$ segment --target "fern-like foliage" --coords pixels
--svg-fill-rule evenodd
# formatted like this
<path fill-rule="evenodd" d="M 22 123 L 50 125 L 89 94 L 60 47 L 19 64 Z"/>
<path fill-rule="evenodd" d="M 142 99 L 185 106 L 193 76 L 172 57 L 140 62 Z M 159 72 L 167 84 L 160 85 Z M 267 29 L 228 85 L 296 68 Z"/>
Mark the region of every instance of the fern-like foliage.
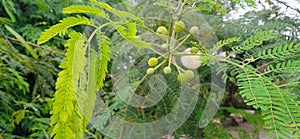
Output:
<path fill-rule="evenodd" d="M 108 70 L 108 63 L 110 60 L 110 39 L 105 34 L 101 32 L 101 29 L 109 25 L 117 29 L 121 36 L 128 39 L 132 39 L 136 34 L 136 21 L 142 23 L 142 20 L 134 15 L 125 11 L 120 11 L 103 2 L 98 2 L 94 0 L 89 0 L 99 8 L 83 5 L 76 5 L 64 8 L 63 13 L 68 14 L 86 14 L 100 17 L 107 20 L 108 22 L 101 25 L 97 25 L 91 20 L 79 15 L 65 18 L 55 25 L 44 31 L 38 40 L 38 44 L 44 43 L 58 34 L 61 35 L 67 34 L 69 28 L 78 25 L 90 25 L 97 28 L 86 38 L 84 35 L 74 32 L 69 33 L 70 38 L 66 46 L 67 51 L 65 61 L 59 66 L 63 69 L 59 74 L 56 84 L 56 91 L 54 97 L 54 106 L 52 112 L 51 121 L 52 131 L 51 136 L 55 138 L 83 138 L 83 134 L 90 119 L 91 118 L 96 98 L 96 92 L 100 90 L 104 85 L 104 81 Z M 118 21 L 115 22 L 110 19 L 109 14 L 105 13 L 108 11 L 118 17 Z M 97 38 L 98 48 L 99 49 L 91 47 L 91 42 L 93 38 Z M 126 27 L 120 24 L 120 20 L 124 21 Z M 129 31 L 127 33 L 127 27 Z"/>
<path fill-rule="evenodd" d="M 269 81 L 269 79 L 261 77 L 260 76 L 256 74 L 256 72 L 254 68 L 250 66 L 248 66 L 243 69 L 240 69 L 243 71 L 240 71 L 238 75 L 237 74 L 239 88 L 241 89 L 240 94 L 246 99 L 244 100 L 248 105 L 252 105 L 252 106 L 257 109 L 260 108 L 266 111 L 267 107 L 265 104 L 270 104 L 271 102 L 271 95 L 269 91 L 265 91 L 268 90 L 268 87 L 271 88 L 274 86 L 267 86 L 263 84 L 260 83 L 262 82 Z M 257 90 L 261 89 L 264 91 L 259 91 Z M 267 89 L 262 89 L 265 88 Z M 270 99 L 265 99 L 268 98 Z"/>
<path fill-rule="evenodd" d="M 272 73 L 270 72 L 277 73 L 299 73 L 300 71 L 299 72 L 300 66 L 300 60 L 290 60 L 282 62 L 275 64 L 277 65 L 270 65 L 267 67 L 265 72 L 268 73 Z"/>
<path fill-rule="evenodd" d="M 59 73 L 58 78 L 56 84 L 56 91 L 54 97 L 54 102 L 51 119 L 51 125 L 54 125 L 54 129 L 52 131 L 51 135 L 58 139 L 65 138 L 82 138 L 85 127 L 84 126 L 82 115 L 78 109 L 77 105 L 76 94 L 78 90 L 78 82 L 80 74 L 84 72 L 84 68 L 86 64 L 85 57 L 85 51 L 83 46 L 85 41 L 86 41 L 86 37 L 80 34 L 75 32 L 71 32 L 69 36 L 70 38 L 65 46 L 69 48 L 66 53 L 65 61 L 61 63 L 60 68 L 64 69 Z"/>
<path fill-rule="evenodd" d="M 86 72 L 81 74 L 79 82 L 79 89 L 76 93 L 77 100 L 80 112 L 82 112 L 83 116 L 83 128 L 85 128 L 89 121 L 89 120 L 92 116 L 92 114 L 96 99 L 96 93 L 97 89 L 96 84 L 96 72 L 97 62 L 96 64 L 97 55 L 96 51 L 92 49 L 90 49 L 88 55 L 87 61 L 88 63 Z"/>
<path fill-rule="evenodd" d="M 63 9 L 63 13 L 68 14 L 80 13 L 89 14 L 102 17 L 102 18 L 107 19 L 108 17 L 108 15 L 102 10 L 98 8 L 93 7 L 84 5 L 73 5 L 75 6 L 70 6 Z"/>
<path fill-rule="evenodd" d="M 103 86 L 104 85 L 103 82 L 106 76 L 107 71 L 108 73 L 107 66 L 110 59 L 110 44 L 109 40 L 111 40 L 106 36 L 104 35 L 99 32 L 98 31 L 96 38 L 97 36 L 98 43 L 100 54 L 97 59 L 97 62 L 99 66 L 95 67 L 97 68 L 96 73 L 98 78 L 97 79 L 97 89 L 101 89 Z"/>
<path fill-rule="evenodd" d="M 20 74 L 20 73 L 11 68 L 7 67 L 8 66 L 1 63 L 0 64 L 0 76 L 1 80 L 0 82 L 1 84 L 0 89 L 4 89 L 5 90 L 8 88 L 11 88 L 18 87 L 18 89 L 22 90 L 23 93 L 29 92 L 29 85 Z M 6 86 L 7 88 L 5 88 Z"/>
<path fill-rule="evenodd" d="M 92 116 L 92 114 L 94 106 L 96 99 L 96 92 L 98 88 L 97 87 L 97 82 L 96 77 L 100 77 L 96 75 L 97 65 L 97 53 L 92 49 L 90 52 L 89 61 L 88 72 L 87 89 L 87 97 L 86 101 L 88 105 L 86 108 L 87 109 L 87 113 L 86 111 L 85 113 L 88 121 Z"/>
<path fill-rule="evenodd" d="M 290 138 L 292 132 L 296 133 L 300 133 L 300 126 L 299 111 L 300 113 L 299 99 L 294 93 L 289 90 L 283 88 L 274 82 L 276 75 L 275 77 L 267 73 L 277 73 L 275 74 L 289 73 L 299 74 L 299 59 L 288 59 L 300 53 L 299 44 L 290 44 L 278 46 L 270 48 L 266 47 L 254 47 L 262 45 L 265 41 L 269 41 L 277 36 L 271 31 L 268 32 L 260 32 L 252 36 L 237 47 L 232 47 L 232 53 L 236 53 L 252 51 L 252 49 L 260 49 L 259 53 L 248 53 L 251 59 L 252 60 L 246 61 L 247 60 L 242 61 L 237 59 L 227 57 L 225 61 L 229 64 L 228 68 L 230 76 L 235 76 L 237 79 L 237 84 L 239 88 L 241 96 L 243 97 L 246 104 L 252 106 L 256 109 L 260 109 L 264 118 L 264 127 L 270 131 L 266 134 L 269 136 L 274 136 L 274 138 L 281 138 L 285 137 Z M 267 65 L 265 70 L 260 72 L 251 65 L 251 62 L 255 62 L 257 60 L 262 60 L 266 59 L 275 61 L 283 61 L 274 65 L 271 64 Z M 294 137 L 298 138 L 300 134 L 295 134 Z"/>
<path fill-rule="evenodd" d="M 276 138 L 281 138 L 280 134 L 281 135 L 286 137 L 290 137 L 291 131 L 298 132 L 300 131 L 299 121 L 298 116 L 299 118 L 299 101 L 297 101 L 296 95 L 282 90 L 271 81 L 273 80 L 267 77 L 262 76 L 255 72 L 254 68 L 250 66 L 246 66 L 244 69 L 243 68 L 237 77 L 238 79 L 238 84 L 240 89 L 240 93 L 245 99 L 244 101 L 249 105 L 251 105 L 255 108 L 260 108 L 264 117 L 265 123 L 265 128 L 271 130 L 267 135 L 275 135 Z"/>
<path fill-rule="evenodd" d="M 86 25 L 90 25 L 91 23 L 91 21 L 87 18 L 79 16 L 75 17 L 69 17 L 65 18 L 62 20 L 57 24 L 53 26 L 48 29 L 47 29 L 43 32 L 42 33 L 37 43 L 40 44 L 47 42 L 50 39 L 57 35 L 57 34 L 62 35 L 66 34 L 68 32 L 68 28 L 78 25 L 84 24 Z"/>
<path fill-rule="evenodd" d="M 221 40 L 214 45 L 214 49 L 212 50 L 218 50 L 224 46 L 229 45 L 235 42 L 239 42 L 241 38 L 239 37 L 232 37 L 234 38 L 229 38 L 225 40 Z"/>
<path fill-rule="evenodd" d="M 243 42 L 242 43 L 240 46 L 236 46 L 232 48 L 233 52 L 236 54 L 241 53 L 245 51 L 250 50 L 255 47 L 258 46 L 262 45 L 264 41 L 266 41 L 274 38 L 278 35 L 272 31 L 267 31 L 269 32 L 263 31 L 261 31 L 250 37 L 246 40 Z"/>
<path fill-rule="evenodd" d="M 258 58 L 265 59 L 275 59 L 286 58 L 295 56 L 294 54 L 300 51 L 300 44 L 297 44 L 291 43 L 289 44 L 277 46 L 272 49 L 263 50 L 258 53 L 257 56 Z"/>
<path fill-rule="evenodd" d="M 100 7 L 106 10 L 122 19 L 124 19 L 128 18 L 133 20 L 137 22 L 143 23 L 143 21 L 138 17 L 132 14 L 125 11 L 120 11 L 111 7 L 111 6 L 103 2 L 99 2 L 95 0 L 90 0 L 91 2 Z"/>

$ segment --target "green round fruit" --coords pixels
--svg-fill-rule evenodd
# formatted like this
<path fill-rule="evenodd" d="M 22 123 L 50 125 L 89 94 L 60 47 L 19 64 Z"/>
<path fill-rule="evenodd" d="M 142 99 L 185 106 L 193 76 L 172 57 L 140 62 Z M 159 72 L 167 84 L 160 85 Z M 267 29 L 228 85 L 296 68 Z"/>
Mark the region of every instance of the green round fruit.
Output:
<path fill-rule="evenodd" d="M 146 72 L 146 73 L 150 75 L 154 73 L 154 68 L 148 68 Z"/>
<path fill-rule="evenodd" d="M 151 57 L 148 61 L 148 66 L 153 67 L 157 65 L 158 63 L 158 59 L 155 57 Z"/>
<path fill-rule="evenodd" d="M 160 26 L 158 27 L 156 32 L 159 34 L 161 34 L 168 35 L 168 31 L 166 27 L 162 26 Z"/>
<path fill-rule="evenodd" d="M 163 70 L 164 73 L 167 74 L 171 73 L 171 71 L 172 71 L 170 67 L 165 67 Z"/>
<path fill-rule="evenodd" d="M 191 26 L 190 32 L 191 34 L 195 34 L 198 33 L 199 29 L 197 26 L 193 26 L 192 28 Z"/>
<path fill-rule="evenodd" d="M 185 23 L 183 21 L 179 21 L 175 23 L 175 28 L 174 29 L 176 33 L 179 33 L 184 31 L 185 27 Z"/>
<path fill-rule="evenodd" d="M 188 80 L 185 74 L 186 73 L 179 73 L 177 77 L 177 80 L 180 82 L 184 82 Z"/>
<path fill-rule="evenodd" d="M 188 70 L 184 72 L 184 74 L 188 80 L 194 78 L 194 76 L 195 76 L 193 71 L 189 70 Z"/>
<path fill-rule="evenodd" d="M 192 47 L 190 50 L 190 52 L 194 54 L 198 53 L 199 49 L 196 47 Z"/>

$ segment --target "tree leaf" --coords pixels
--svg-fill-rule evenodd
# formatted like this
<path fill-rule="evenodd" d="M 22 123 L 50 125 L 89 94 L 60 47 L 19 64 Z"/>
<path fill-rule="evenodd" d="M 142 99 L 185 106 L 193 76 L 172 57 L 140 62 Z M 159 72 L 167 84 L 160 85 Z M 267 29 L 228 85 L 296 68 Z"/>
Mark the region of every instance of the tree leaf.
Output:
<path fill-rule="evenodd" d="M 35 52 L 30 45 L 28 45 L 24 38 L 9 26 L 7 25 L 5 25 L 6 29 L 14 35 L 21 43 L 29 52 L 33 57 L 33 58 L 38 59 L 38 56 Z"/>
<path fill-rule="evenodd" d="M 105 19 L 108 19 L 108 15 L 102 10 L 101 10 L 98 8 L 93 7 L 84 5 L 72 5 L 74 6 L 70 6 L 63 9 L 63 13 L 68 14 L 78 13 L 91 14 L 97 16 L 99 16 Z"/>
<path fill-rule="evenodd" d="M 47 29 L 43 32 L 42 33 L 37 43 L 40 44 L 47 42 L 50 39 L 57 35 L 57 34 L 62 35 L 63 35 L 67 33 L 67 29 L 74 26 L 83 24 L 88 25 L 92 24 L 91 23 L 91 21 L 84 17 L 78 16 L 76 17 L 69 17 L 65 18 L 62 20 L 57 24 L 53 26 L 48 29 Z"/>

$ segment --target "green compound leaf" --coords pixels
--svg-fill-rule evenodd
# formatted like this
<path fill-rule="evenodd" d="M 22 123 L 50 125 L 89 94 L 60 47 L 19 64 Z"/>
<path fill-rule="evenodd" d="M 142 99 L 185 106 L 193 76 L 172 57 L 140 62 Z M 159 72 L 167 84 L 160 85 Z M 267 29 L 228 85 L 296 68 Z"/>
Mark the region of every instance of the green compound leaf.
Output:
<path fill-rule="evenodd" d="M 75 17 L 69 17 L 65 18 L 62 20 L 57 24 L 53 26 L 48 29 L 47 29 L 43 32 L 42 33 L 40 37 L 37 42 L 39 44 L 45 43 L 46 42 L 50 39 L 57 35 L 57 34 L 62 35 L 66 34 L 68 31 L 67 29 L 74 26 L 83 24 L 88 25 L 92 24 L 91 23 L 91 21 L 87 18 L 79 16 Z"/>

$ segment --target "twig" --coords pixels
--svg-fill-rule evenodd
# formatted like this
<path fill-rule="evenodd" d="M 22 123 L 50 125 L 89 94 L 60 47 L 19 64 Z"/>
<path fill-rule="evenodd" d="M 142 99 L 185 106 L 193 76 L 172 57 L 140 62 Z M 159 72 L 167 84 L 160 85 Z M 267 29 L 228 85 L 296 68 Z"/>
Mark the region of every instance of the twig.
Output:
<path fill-rule="evenodd" d="M 277 2 L 284 5 L 289 8 L 296 11 L 296 12 L 300 13 L 300 9 L 294 8 L 289 5 L 285 2 L 279 1 L 281 0 L 276 0 L 276 2 Z"/>
<path fill-rule="evenodd" d="M 50 48 L 47 46 L 42 46 L 29 42 L 25 42 L 28 44 L 34 47 L 48 51 L 48 52 L 63 56 L 64 56 L 64 53 L 60 51 L 54 50 Z M 6 36 L 7 39 L 14 43 L 21 44 L 21 43 L 18 39 Z"/>

